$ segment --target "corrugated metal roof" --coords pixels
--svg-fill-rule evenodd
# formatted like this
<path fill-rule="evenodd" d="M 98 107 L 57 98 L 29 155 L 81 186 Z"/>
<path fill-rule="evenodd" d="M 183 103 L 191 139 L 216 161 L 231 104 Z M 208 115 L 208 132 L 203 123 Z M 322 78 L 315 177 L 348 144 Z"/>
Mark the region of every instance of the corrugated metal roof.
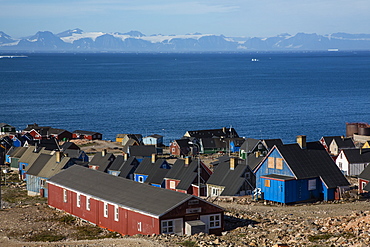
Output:
<path fill-rule="evenodd" d="M 196 196 L 190 195 L 135 182 L 124 178 L 114 176 L 101 172 L 77 166 L 73 166 L 65 170 L 50 178 L 48 182 L 89 195 L 98 199 L 120 205 L 120 206 L 158 217 Z"/>

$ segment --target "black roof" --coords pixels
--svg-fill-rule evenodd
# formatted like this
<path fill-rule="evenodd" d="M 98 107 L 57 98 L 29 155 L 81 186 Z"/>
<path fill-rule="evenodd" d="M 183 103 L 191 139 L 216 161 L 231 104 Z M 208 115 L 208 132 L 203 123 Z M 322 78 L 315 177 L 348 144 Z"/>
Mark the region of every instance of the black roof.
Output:
<path fill-rule="evenodd" d="M 154 184 L 161 184 L 166 175 L 169 170 L 169 169 L 160 168 L 164 165 L 165 165 L 169 166 L 166 160 L 164 159 L 157 159 L 153 164 L 151 158 L 144 158 L 137 168 L 135 172 L 135 174 L 139 174 L 146 175 L 148 176 L 145 182 L 145 183 Z"/>
<path fill-rule="evenodd" d="M 91 160 L 90 163 L 91 166 L 97 166 L 99 171 L 101 171 L 105 172 L 110 166 L 115 159 L 115 157 L 113 154 L 109 153 L 105 153 L 104 157 L 102 152 L 98 152 L 100 153 L 96 153 Z"/>
<path fill-rule="evenodd" d="M 198 163 L 198 159 L 194 159 L 189 163 L 191 164 L 185 165 L 185 160 L 181 159 L 178 159 L 172 166 L 172 167 L 168 173 L 167 172 L 166 178 L 180 180 L 180 182 L 177 186 L 176 189 L 186 190 L 190 187 L 193 182 L 197 177 Z"/>
<path fill-rule="evenodd" d="M 355 148 L 355 146 L 351 138 L 348 138 L 336 137 L 331 141 L 333 142 L 334 140 L 337 145 L 339 149 Z"/>
<path fill-rule="evenodd" d="M 216 137 L 212 137 L 214 138 L 201 138 L 202 147 L 205 149 L 227 149 L 225 148 L 229 145 L 228 144 L 226 141 Z"/>
<path fill-rule="evenodd" d="M 370 166 L 368 166 L 370 165 L 366 166 L 362 172 L 358 175 L 358 178 L 365 179 L 370 181 Z"/>
<path fill-rule="evenodd" d="M 130 156 L 141 156 L 148 157 L 152 155 L 157 153 L 157 149 L 156 149 L 155 145 L 142 145 L 138 146 L 130 146 L 129 148 L 129 152 Z"/>
<path fill-rule="evenodd" d="M 368 148 L 366 149 L 343 149 L 343 152 L 345 156 L 350 164 L 357 164 L 370 163 L 370 149 Z"/>
<path fill-rule="evenodd" d="M 263 142 L 264 143 L 268 150 L 270 150 L 276 145 L 283 145 L 283 143 L 281 139 L 263 139 L 262 143 Z"/>
<path fill-rule="evenodd" d="M 221 196 L 233 196 L 238 193 L 245 180 L 244 175 L 249 169 L 244 160 L 235 159 L 236 166 L 234 170 L 230 169 L 230 160 L 220 163 L 215 169 L 213 173 L 208 180 L 207 184 L 213 185 L 224 186 L 224 190 L 222 191 Z"/>
<path fill-rule="evenodd" d="M 61 150 L 63 151 L 69 149 L 81 150 L 80 149 L 80 147 L 73 142 L 66 142 L 61 145 Z"/>
<path fill-rule="evenodd" d="M 135 157 L 129 157 L 126 161 L 123 155 L 118 155 L 111 165 L 108 170 L 113 171 L 120 171 L 119 177 L 120 176 L 126 178 L 128 178 L 128 175 L 133 172 L 133 171 L 139 164 L 139 163 Z"/>
<path fill-rule="evenodd" d="M 252 153 L 248 155 L 246 161 L 247 164 L 252 171 L 254 171 L 255 168 L 261 163 L 264 158 L 265 157 L 260 155 L 256 156 L 256 154 Z"/>
<path fill-rule="evenodd" d="M 186 135 L 190 136 L 188 137 L 205 138 L 219 137 L 230 138 L 235 138 L 239 137 L 239 136 L 235 130 L 234 128 L 228 128 L 224 127 L 226 128 L 217 129 L 201 130 L 187 131 Z"/>
<path fill-rule="evenodd" d="M 38 157 L 28 169 L 27 172 L 27 174 L 37 176 L 39 173 L 53 156 L 49 155 L 50 154 L 46 154 L 41 153 Z"/>
<path fill-rule="evenodd" d="M 83 193 L 102 200 L 119 205 L 130 210 L 134 210 L 143 213 L 148 214 L 154 217 L 160 217 L 185 202 L 193 198 L 197 198 L 197 197 L 183 193 L 173 191 L 135 182 L 131 180 L 120 177 L 113 176 L 102 172 L 77 166 L 73 166 L 65 170 L 50 178 L 48 182 L 54 184 Z M 99 186 L 97 186 L 96 181 L 99 181 Z"/>
<path fill-rule="evenodd" d="M 327 152 L 323 149 L 301 149 L 298 144 L 289 144 L 287 145 L 280 145 L 276 146 L 276 147 L 297 179 L 307 179 L 311 178 L 320 177 L 325 184 L 329 188 L 335 188 L 338 186 L 345 186 L 349 185 L 349 183 Z"/>

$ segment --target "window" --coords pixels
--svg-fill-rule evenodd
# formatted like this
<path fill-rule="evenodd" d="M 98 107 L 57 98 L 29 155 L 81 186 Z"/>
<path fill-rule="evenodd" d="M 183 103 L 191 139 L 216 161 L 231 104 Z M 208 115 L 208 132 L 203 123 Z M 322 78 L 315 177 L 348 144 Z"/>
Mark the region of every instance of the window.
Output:
<path fill-rule="evenodd" d="M 268 168 L 273 168 L 274 170 L 275 166 L 275 158 L 273 157 L 268 157 Z"/>
<path fill-rule="evenodd" d="M 144 177 L 142 176 L 138 176 L 138 182 L 143 183 L 144 183 Z"/>
<path fill-rule="evenodd" d="M 169 184 L 170 188 L 171 189 L 175 189 L 176 187 L 176 182 L 174 181 L 170 181 L 170 186 Z"/>
<path fill-rule="evenodd" d="M 115 221 L 119 221 L 119 208 L 116 204 L 115 206 L 115 210 L 114 208 L 115 215 L 114 213 L 114 219 Z"/>
<path fill-rule="evenodd" d="M 316 190 L 316 179 L 310 179 L 312 180 L 308 180 L 308 190 Z"/>
<path fill-rule="evenodd" d="M 219 194 L 219 189 L 217 188 L 212 187 L 211 190 L 211 195 L 214 196 L 218 196 Z"/>
<path fill-rule="evenodd" d="M 81 205 L 81 197 L 80 193 L 77 193 L 77 194 L 76 198 L 77 196 L 76 200 L 77 198 L 76 203 L 77 203 L 77 207 L 80 207 Z"/>
<path fill-rule="evenodd" d="M 46 180 L 45 179 L 41 179 L 40 181 L 40 185 L 41 187 L 45 187 L 46 183 Z"/>
<path fill-rule="evenodd" d="M 172 153 L 174 153 L 176 151 L 175 148 L 172 148 Z"/>
<path fill-rule="evenodd" d="M 89 210 L 90 212 L 90 197 L 87 196 L 86 199 L 86 210 Z"/>
<path fill-rule="evenodd" d="M 209 218 L 209 228 L 211 229 L 216 228 L 220 228 L 221 226 L 221 219 L 220 221 L 221 216 L 218 214 L 214 215 L 210 215 Z"/>
<path fill-rule="evenodd" d="M 338 163 L 339 169 L 342 169 L 342 162 L 340 162 Z"/>
<path fill-rule="evenodd" d="M 65 189 L 63 189 L 63 200 L 66 204 L 67 202 L 67 190 Z"/>
<path fill-rule="evenodd" d="M 142 223 L 140 222 L 137 223 L 137 228 L 140 233 L 142 230 Z"/>
<path fill-rule="evenodd" d="M 246 172 L 245 174 L 245 178 L 248 179 L 250 179 L 251 174 L 249 173 L 251 172 Z"/>
<path fill-rule="evenodd" d="M 164 220 L 166 221 L 162 221 L 162 233 L 167 234 L 175 233 L 174 232 L 174 227 L 173 220 Z"/>
<path fill-rule="evenodd" d="M 104 202 L 104 217 L 106 217 L 107 219 L 108 215 L 108 203 L 106 202 Z"/>
<path fill-rule="evenodd" d="M 276 158 L 276 169 L 278 169 L 282 170 L 283 168 L 283 159 L 281 158 Z"/>
<path fill-rule="evenodd" d="M 266 187 L 270 187 L 270 180 L 266 179 L 264 182 L 264 186 Z"/>

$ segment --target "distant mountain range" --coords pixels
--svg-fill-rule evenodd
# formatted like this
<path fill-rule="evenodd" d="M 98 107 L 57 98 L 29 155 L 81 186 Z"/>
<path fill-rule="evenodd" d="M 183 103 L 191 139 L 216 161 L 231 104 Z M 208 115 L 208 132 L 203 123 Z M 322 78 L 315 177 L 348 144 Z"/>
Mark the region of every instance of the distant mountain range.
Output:
<path fill-rule="evenodd" d="M 21 39 L 15 39 L 0 31 L 0 52 L 14 51 L 29 52 L 218 52 L 263 51 L 298 51 L 311 50 L 315 51 L 332 50 L 370 50 L 370 34 L 359 34 L 337 33 L 326 35 L 299 33 L 295 35 L 283 34 L 273 37 L 264 38 L 254 37 L 226 37 L 222 35 L 202 34 L 198 33 L 181 35 L 166 35 L 158 34 L 148 36 L 138 31 L 132 31 L 124 33 L 85 32 L 79 29 L 65 31 L 58 34 L 54 34 L 48 31 L 39 31 L 35 35 Z"/>

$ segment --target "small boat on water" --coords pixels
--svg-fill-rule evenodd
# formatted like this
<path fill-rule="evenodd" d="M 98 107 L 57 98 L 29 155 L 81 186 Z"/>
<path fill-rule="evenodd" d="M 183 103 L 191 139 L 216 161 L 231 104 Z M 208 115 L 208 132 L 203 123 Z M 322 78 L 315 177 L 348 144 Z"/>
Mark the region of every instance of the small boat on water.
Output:
<path fill-rule="evenodd" d="M 252 62 L 255 62 L 260 61 L 258 59 L 254 58 L 251 59 Z"/>

